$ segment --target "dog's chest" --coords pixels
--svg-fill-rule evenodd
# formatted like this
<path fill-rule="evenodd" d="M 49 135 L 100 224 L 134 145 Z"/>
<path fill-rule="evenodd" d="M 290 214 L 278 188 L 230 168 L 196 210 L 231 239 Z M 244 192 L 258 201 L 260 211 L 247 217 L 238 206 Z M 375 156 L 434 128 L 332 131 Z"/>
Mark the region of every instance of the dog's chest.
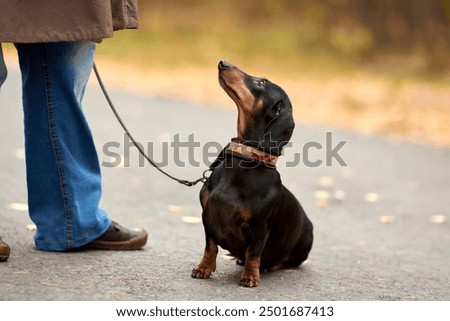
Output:
<path fill-rule="evenodd" d="M 244 204 L 233 201 L 229 198 L 218 195 L 213 193 L 209 198 L 204 212 L 203 213 L 203 222 L 208 233 L 217 244 L 231 253 L 236 257 L 240 257 L 244 254 L 250 238 L 249 231 L 250 222 L 252 214 L 250 209 L 244 206 Z"/>
<path fill-rule="evenodd" d="M 251 220 L 254 209 L 252 209 L 249 203 L 237 189 L 224 187 L 212 190 L 207 199 L 205 205 L 205 213 L 221 225 L 240 226 L 244 222 Z"/>

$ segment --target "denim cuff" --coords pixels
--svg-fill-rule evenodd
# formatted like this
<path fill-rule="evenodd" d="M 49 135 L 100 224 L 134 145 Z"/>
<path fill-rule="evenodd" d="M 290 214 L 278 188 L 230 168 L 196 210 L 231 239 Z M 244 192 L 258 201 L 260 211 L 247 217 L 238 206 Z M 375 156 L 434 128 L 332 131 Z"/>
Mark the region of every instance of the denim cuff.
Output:
<path fill-rule="evenodd" d="M 0 89 L 7 77 L 7 69 L 4 60 L 2 48 L 1 42 L 0 45 Z"/>

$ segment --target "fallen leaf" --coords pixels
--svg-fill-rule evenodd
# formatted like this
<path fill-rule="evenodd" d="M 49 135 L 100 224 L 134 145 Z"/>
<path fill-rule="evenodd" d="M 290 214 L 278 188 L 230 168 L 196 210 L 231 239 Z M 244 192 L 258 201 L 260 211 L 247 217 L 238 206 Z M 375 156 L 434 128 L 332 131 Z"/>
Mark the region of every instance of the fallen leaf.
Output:
<path fill-rule="evenodd" d="M 395 217 L 393 216 L 388 215 L 384 215 L 379 217 L 379 222 L 383 224 L 390 224 L 394 222 L 395 221 Z"/>
<path fill-rule="evenodd" d="M 318 190 L 314 192 L 314 197 L 317 199 L 323 199 L 327 200 L 330 199 L 330 192 L 328 191 L 322 190 Z"/>
<path fill-rule="evenodd" d="M 436 224 L 442 224 L 446 222 L 446 216 L 442 215 L 434 215 L 430 216 L 430 222 Z"/>
<path fill-rule="evenodd" d="M 22 148 L 17 148 L 15 149 L 14 150 L 14 156 L 18 159 L 25 159 L 25 150 Z"/>
<path fill-rule="evenodd" d="M 200 217 L 190 216 L 183 216 L 182 219 L 182 221 L 186 223 L 190 223 L 194 224 L 201 223 L 202 221 Z"/>
<path fill-rule="evenodd" d="M 37 230 L 37 228 L 35 224 L 27 224 L 26 226 L 26 230 L 30 231 L 32 232 Z"/>
<path fill-rule="evenodd" d="M 170 212 L 174 213 L 178 213 L 182 211 L 184 209 L 180 206 L 172 205 L 171 204 L 168 208 Z"/>
<path fill-rule="evenodd" d="M 325 187 L 329 187 L 333 185 L 334 183 L 334 179 L 332 177 L 326 176 L 322 176 L 324 177 L 320 177 L 318 181 L 319 186 Z"/>
<path fill-rule="evenodd" d="M 366 193 L 364 198 L 367 202 L 374 203 L 379 201 L 379 195 L 376 193 Z"/>
<path fill-rule="evenodd" d="M 319 191 L 315 191 L 314 195 L 316 208 L 317 207 L 319 208 L 323 208 L 328 207 L 328 201 L 330 198 L 330 192 L 322 190 L 317 190 Z"/>
<path fill-rule="evenodd" d="M 346 195 L 345 191 L 341 190 L 335 190 L 334 193 L 334 198 L 339 201 L 341 201 L 345 200 L 346 196 Z"/>
<path fill-rule="evenodd" d="M 222 255 L 221 254 L 221 258 L 224 260 L 231 261 L 236 260 L 236 258 L 230 255 L 226 254 Z"/>
<path fill-rule="evenodd" d="M 8 208 L 11 209 L 19 211 L 28 211 L 28 205 L 24 203 L 10 203 L 9 205 L 8 203 Z"/>

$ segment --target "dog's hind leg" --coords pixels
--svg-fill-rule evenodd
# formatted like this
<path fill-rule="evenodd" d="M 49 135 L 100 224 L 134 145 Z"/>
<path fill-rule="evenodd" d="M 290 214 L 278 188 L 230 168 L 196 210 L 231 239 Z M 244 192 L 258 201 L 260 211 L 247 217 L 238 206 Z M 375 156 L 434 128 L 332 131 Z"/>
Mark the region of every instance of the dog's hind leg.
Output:
<path fill-rule="evenodd" d="M 216 267 L 216 259 L 218 252 L 218 248 L 216 243 L 207 237 L 206 244 L 203 256 L 200 262 L 196 265 L 192 271 L 191 276 L 194 278 L 209 278 L 211 274 L 215 271 Z"/>
<path fill-rule="evenodd" d="M 301 233 L 302 233 L 297 244 L 293 249 L 290 254 L 287 260 L 282 263 L 283 268 L 288 267 L 296 267 L 300 265 L 307 259 L 313 244 L 313 226 L 311 222 L 307 218 L 307 220 Z"/>

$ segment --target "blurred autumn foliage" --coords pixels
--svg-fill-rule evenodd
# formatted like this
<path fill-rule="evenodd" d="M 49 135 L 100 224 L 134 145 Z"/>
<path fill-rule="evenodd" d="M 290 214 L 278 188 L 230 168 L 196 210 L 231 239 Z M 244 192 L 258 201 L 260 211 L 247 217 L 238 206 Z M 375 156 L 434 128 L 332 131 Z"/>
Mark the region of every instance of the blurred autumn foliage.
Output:
<path fill-rule="evenodd" d="M 194 45 L 200 54 L 195 57 L 202 61 L 206 59 L 217 60 L 217 53 L 279 57 L 290 60 L 295 59 L 317 57 L 327 60 L 334 59 L 345 63 L 378 62 L 404 66 L 419 72 L 440 72 L 449 70 L 450 36 L 449 32 L 450 8 L 450 0 L 226 0 L 143 0 L 139 2 L 142 34 L 146 35 L 148 44 L 158 47 L 158 44 L 170 45 L 178 55 L 184 51 L 190 55 Z M 163 61 L 169 58 L 169 53 L 165 53 Z"/>
<path fill-rule="evenodd" d="M 150 93 L 203 102 L 207 104 L 230 105 L 229 99 L 221 90 L 217 82 L 217 62 L 224 58 L 254 75 L 268 77 L 284 87 L 294 104 L 296 119 L 370 133 L 380 133 L 450 147 L 450 128 L 447 123 L 450 116 L 450 0 L 139 0 L 140 12 L 140 29 L 117 32 L 112 40 L 105 40 L 97 49 L 98 58 L 110 63 L 110 83 L 146 94 Z"/>

